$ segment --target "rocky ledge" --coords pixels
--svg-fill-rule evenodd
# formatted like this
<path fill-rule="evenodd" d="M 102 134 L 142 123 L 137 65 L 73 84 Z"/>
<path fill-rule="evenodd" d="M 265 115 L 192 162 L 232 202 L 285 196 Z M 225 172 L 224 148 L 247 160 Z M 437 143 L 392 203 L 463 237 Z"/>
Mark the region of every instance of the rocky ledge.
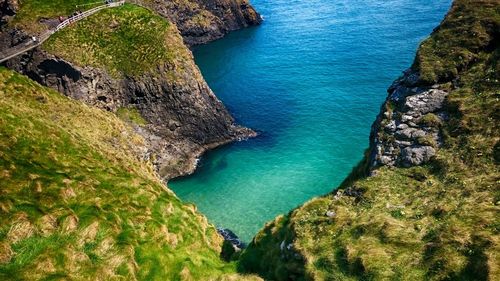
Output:
<path fill-rule="evenodd" d="M 406 167 L 423 164 L 431 159 L 436 153 L 436 149 L 442 145 L 442 139 L 440 128 L 442 122 L 446 120 L 448 115 L 444 109 L 445 99 L 448 93 L 437 84 L 432 86 L 423 86 L 419 84 L 419 73 L 411 69 L 405 71 L 403 76 L 395 81 L 388 90 L 389 94 L 381 109 L 380 113 L 373 124 L 370 139 L 371 152 L 369 158 L 370 169 L 385 165 Z"/>

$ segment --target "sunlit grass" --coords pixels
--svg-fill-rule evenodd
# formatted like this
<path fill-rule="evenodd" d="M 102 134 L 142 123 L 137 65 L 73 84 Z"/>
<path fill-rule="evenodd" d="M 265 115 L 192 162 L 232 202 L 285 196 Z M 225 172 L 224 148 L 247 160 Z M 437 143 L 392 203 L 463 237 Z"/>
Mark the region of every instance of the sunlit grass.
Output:
<path fill-rule="evenodd" d="M 222 242 L 215 230 L 191 205 L 185 205 L 169 191 L 155 175 L 150 164 L 138 161 L 142 138 L 134 133 L 133 129 L 114 114 L 89 107 L 41 86 L 23 76 L 4 69 L 0 70 L 0 280 L 74 279 L 83 280 L 135 279 L 142 280 L 198 280 L 202 279 L 239 280 L 248 277 L 236 276 L 234 263 L 225 263 L 219 257 Z"/>
<path fill-rule="evenodd" d="M 133 5 L 127 4 L 118 8 L 104 10 L 53 35 L 43 46 L 45 50 L 81 66 L 92 66 L 106 69 L 110 74 L 116 77 L 127 75 L 132 76 L 142 74 L 146 72 L 162 76 L 166 71 L 161 71 L 157 68 L 166 63 L 182 62 L 191 58 L 191 54 L 184 45 L 176 27 L 168 22 L 163 18 L 146 9 Z M 181 67 L 181 63 L 176 63 L 177 67 Z"/>

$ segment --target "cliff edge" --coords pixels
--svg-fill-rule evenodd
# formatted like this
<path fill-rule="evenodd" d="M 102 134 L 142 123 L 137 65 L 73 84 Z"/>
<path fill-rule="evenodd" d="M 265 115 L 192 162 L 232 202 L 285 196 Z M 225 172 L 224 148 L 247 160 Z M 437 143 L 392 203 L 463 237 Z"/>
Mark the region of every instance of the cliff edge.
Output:
<path fill-rule="evenodd" d="M 456 0 L 443 21 L 420 46 L 413 65 L 388 90 L 389 94 L 372 128 L 369 148 L 364 159 L 339 188 L 330 194 L 312 200 L 267 224 L 256 236 L 240 258 L 240 270 L 259 273 L 262 277 L 272 280 L 497 280 L 500 276 L 500 266 L 498 256 L 500 249 L 500 234 L 498 223 L 500 208 L 498 183 L 500 172 L 500 105 L 498 101 L 500 90 L 500 2 L 491 0 L 483 1 Z"/>
<path fill-rule="evenodd" d="M 163 180 L 193 171 L 198 156 L 206 149 L 230 141 L 252 136 L 254 132 L 237 124 L 203 79 L 175 23 L 159 15 L 152 9 L 130 4 L 103 10 L 56 33 L 40 47 L 5 63 L 10 70 L 0 66 L 0 280 L 262 280 L 257 277 L 237 274 L 235 262 L 224 262 L 221 258 L 223 239 L 195 206 L 181 202 L 165 185 Z M 0 0 L 0 49 L 29 42 L 41 32 L 50 29 L 75 12 L 75 4 L 84 5 L 81 9 L 89 9 L 103 2 L 77 1 Z"/>
<path fill-rule="evenodd" d="M 140 157 L 147 149 L 147 142 L 131 125 L 109 112 L 93 108 L 64 96 L 25 77 L 0 66 L 0 280 L 33 280 L 56 279 L 91 280 L 260 280 L 254 277 L 238 275 L 234 264 L 223 262 L 219 257 L 223 241 L 215 229 L 193 206 L 182 203 L 158 178 L 152 165 Z"/>

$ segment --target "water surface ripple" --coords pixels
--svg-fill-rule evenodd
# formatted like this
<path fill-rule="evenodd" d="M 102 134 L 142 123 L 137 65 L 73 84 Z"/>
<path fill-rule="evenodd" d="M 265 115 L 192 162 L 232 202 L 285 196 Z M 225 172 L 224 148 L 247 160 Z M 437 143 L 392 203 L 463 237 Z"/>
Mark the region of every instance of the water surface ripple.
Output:
<path fill-rule="evenodd" d="M 238 122 L 261 132 L 258 138 L 225 146 L 205 154 L 195 175 L 171 181 L 169 185 L 182 200 L 195 203 L 212 223 L 231 229 L 247 242 L 268 221 L 316 196 L 329 192 L 339 184 L 361 158 L 368 143 L 370 128 L 386 95 L 386 89 L 412 62 L 418 44 L 437 26 L 450 5 L 451 0 L 350 0 L 303 0 L 253 0 L 254 5 L 265 17 L 264 25 L 235 32 L 223 39 L 195 49 L 195 58 L 207 82 L 236 118 Z"/>

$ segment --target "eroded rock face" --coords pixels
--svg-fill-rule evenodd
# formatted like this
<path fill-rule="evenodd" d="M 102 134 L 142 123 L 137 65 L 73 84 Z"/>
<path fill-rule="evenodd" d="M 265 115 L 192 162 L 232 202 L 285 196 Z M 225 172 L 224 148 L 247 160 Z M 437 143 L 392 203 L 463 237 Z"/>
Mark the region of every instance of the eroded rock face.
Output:
<path fill-rule="evenodd" d="M 143 4 L 149 6 L 158 13 L 176 24 L 182 35 L 186 44 L 190 45 L 203 44 L 221 38 L 226 34 L 231 31 L 250 26 L 259 24 L 263 21 L 261 17 L 249 3 L 248 0 L 157 0 L 150 3 L 144 2 Z"/>
<path fill-rule="evenodd" d="M 371 143 L 370 167 L 375 168 L 382 165 L 407 167 L 422 164 L 428 161 L 436 154 L 436 150 L 442 143 L 440 128 L 441 123 L 448 117 L 443 108 L 448 92 L 437 87 L 419 86 L 418 81 L 418 73 L 408 69 L 401 78 L 395 81 L 388 91 L 389 95 L 382 107 L 381 112 L 372 126 Z"/>
<path fill-rule="evenodd" d="M 182 61 L 183 65 L 159 65 L 156 70 L 136 77 L 127 77 L 113 78 L 104 69 L 89 67 L 80 67 L 40 50 L 36 50 L 32 53 L 9 61 L 7 66 L 28 76 L 41 84 L 52 88 L 68 96 L 93 106 L 114 112 L 121 108 L 136 109 L 146 121 L 146 125 L 135 125 L 136 129 L 146 140 L 148 149 L 141 157 L 152 162 L 162 178 L 167 179 L 194 171 L 197 157 L 207 149 L 235 140 L 256 135 L 252 130 L 236 125 L 233 118 L 209 88 L 192 60 Z"/>

